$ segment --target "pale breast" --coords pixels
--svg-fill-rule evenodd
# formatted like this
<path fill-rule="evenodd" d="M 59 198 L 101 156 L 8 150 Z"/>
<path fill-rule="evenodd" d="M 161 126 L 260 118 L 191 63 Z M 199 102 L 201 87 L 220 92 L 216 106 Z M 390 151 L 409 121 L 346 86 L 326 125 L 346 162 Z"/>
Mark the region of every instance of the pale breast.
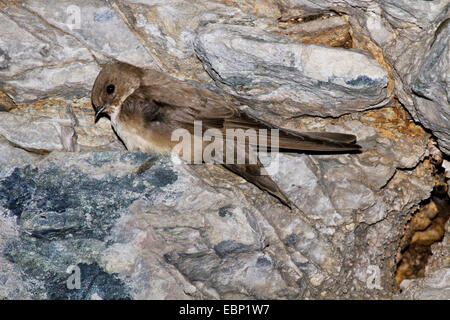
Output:
<path fill-rule="evenodd" d="M 112 122 L 113 127 L 117 134 L 122 140 L 129 151 L 133 151 L 154 152 L 162 154 L 169 154 L 171 151 L 171 147 L 170 138 L 165 137 L 151 129 L 141 127 L 134 123 L 128 124 L 122 121 Z"/>

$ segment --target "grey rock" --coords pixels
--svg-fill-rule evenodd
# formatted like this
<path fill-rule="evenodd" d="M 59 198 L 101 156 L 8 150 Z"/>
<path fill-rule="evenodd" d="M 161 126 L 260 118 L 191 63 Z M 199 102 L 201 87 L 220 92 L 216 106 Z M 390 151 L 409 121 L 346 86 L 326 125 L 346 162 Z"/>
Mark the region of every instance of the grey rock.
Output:
<path fill-rule="evenodd" d="M 94 112 L 90 104 L 89 99 L 83 99 L 72 101 L 61 101 L 57 103 L 45 104 L 43 108 L 40 106 L 23 109 L 15 109 L 10 112 L 0 112 L 0 135 L 12 144 L 23 149 L 40 153 L 46 153 L 54 150 L 77 151 L 88 151 L 92 150 L 103 151 L 116 151 L 125 150 L 123 144 L 119 142 L 111 129 L 110 123 L 104 118 L 95 123 L 94 118 Z"/>
<path fill-rule="evenodd" d="M 85 96 L 87 92 L 91 89 L 91 85 L 94 81 L 95 77 L 99 70 L 98 66 L 93 62 L 85 64 L 80 62 L 76 62 L 69 65 L 52 68 L 45 68 L 33 69 L 20 76 L 20 78 L 5 81 L 6 84 L 5 89 L 11 96 L 16 103 L 31 101 L 53 95 L 56 96 L 61 96 L 65 98 L 77 98 Z"/>
<path fill-rule="evenodd" d="M 124 1 L 120 0 L 114 2 L 114 7 L 125 19 L 133 31 L 152 55 L 157 65 L 166 72 L 183 79 L 192 79 L 204 82 L 212 82 L 205 72 L 193 49 L 193 42 L 198 28 L 208 22 L 213 22 L 257 23 L 258 19 L 245 13 L 237 6 L 231 6 L 219 1 L 202 0 L 196 1 L 173 0 L 167 1 Z"/>
<path fill-rule="evenodd" d="M 0 84 L 4 91 L 17 102 L 30 101 L 50 95 L 59 95 L 69 97 L 79 97 L 87 93 L 90 88 L 90 83 L 95 79 L 95 75 L 99 70 L 88 49 L 82 46 L 75 38 L 49 26 L 34 14 L 18 6 L 9 5 L 0 7 L 0 24 L 3 31 L 0 40 L 0 59 L 1 63 L 0 74 L 2 78 Z"/>
<path fill-rule="evenodd" d="M 7 112 L 0 112 L 0 134 L 11 143 L 24 149 L 38 153 L 43 153 L 55 150 L 70 150 L 72 146 L 73 130 L 70 123 L 65 122 L 43 117 L 35 118 L 15 115 Z"/>
<path fill-rule="evenodd" d="M 152 57 L 139 42 L 118 14 L 104 1 L 91 1 L 79 2 L 61 1 L 54 4 L 50 10 L 44 1 L 24 1 L 20 6 L 7 2 L 6 6 L 0 7 L 0 24 L 3 32 L 0 38 L 0 74 L 2 78 L 0 84 L 4 91 L 17 103 L 31 101 L 50 96 L 62 96 L 66 98 L 82 97 L 88 94 L 100 69 L 96 61 L 103 63 L 116 59 L 142 66 L 154 66 Z"/>
<path fill-rule="evenodd" d="M 30 160 L 29 165 L 1 170 L 0 175 L 0 209 L 6 217 L 17 217 L 16 236 L 2 239 L 3 257 L 11 268 L 18 268 L 29 281 L 21 297 L 34 297 L 87 299 L 97 297 L 106 299 L 123 298 L 185 299 L 196 298 L 319 298 L 324 290 L 329 298 L 335 296 L 332 288 L 347 287 L 356 280 L 365 284 L 368 265 L 379 264 L 388 284 L 389 267 L 384 265 L 386 246 L 400 237 L 402 217 L 431 191 L 431 186 L 418 170 L 397 174 L 382 191 L 359 204 L 384 210 L 384 214 L 373 219 L 370 207 L 366 214 L 361 207 L 338 207 L 328 193 L 329 189 L 303 185 L 302 189 L 305 210 L 291 212 L 271 197 L 220 167 L 212 165 L 199 166 L 173 165 L 169 158 L 138 153 L 104 152 L 74 154 L 54 153 L 39 161 Z M 105 278 L 102 285 L 72 291 L 63 285 L 70 275 L 66 271 L 70 265 L 78 265 L 88 278 L 98 274 Z M 313 160 L 321 162 L 320 178 L 337 176 L 327 172 L 333 168 L 335 159 L 326 158 Z M 332 210 L 320 210 L 314 201 L 314 193 L 324 193 Z M 383 292 L 370 292 L 360 287 L 352 295 L 376 296 L 389 294 L 387 283 Z M 349 192 L 361 194 L 358 183 L 349 183 Z M 301 157 L 290 161 L 290 170 L 308 158 Z M 373 247 L 372 236 L 386 236 Z M 363 232 L 356 226 L 371 223 Z M 345 266 L 362 261 L 350 270 Z M 370 242 L 370 251 L 357 249 L 366 247 Z"/>
<path fill-rule="evenodd" d="M 449 126 L 450 120 L 450 95 L 449 66 L 450 18 L 448 18 L 440 27 L 441 29 L 436 33 L 434 42 L 425 60 L 422 65 L 417 78 L 411 88 L 414 93 L 413 98 L 415 102 L 416 117 L 424 126 L 432 130 L 438 139 L 440 147 L 448 154 L 450 153 L 450 130 Z"/>
<path fill-rule="evenodd" d="M 444 175 L 447 180 L 448 188 L 448 194 L 450 198 L 450 161 L 446 160 L 444 160 L 442 164 L 442 167 L 444 171 Z"/>
<path fill-rule="evenodd" d="M 29 281 L 27 279 L 23 280 L 21 269 L 19 265 L 2 258 L 0 261 L 0 296 L 4 299 L 31 299 L 32 297 L 31 291 L 33 286 L 38 286 L 43 284 L 39 280 Z M 3 253 L 7 248 L 7 244 L 18 240 L 19 234 L 19 230 L 14 217 L 0 214 L 0 249 Z M 43 299 L 44 295 L 35 297 Z"/>
<path fill-rule="evenodd" d="M 393 73 L 395 84 L 395 93 L 416 120 L 432 131 L 438 139 L 442 151 L 449 154 L 449 112 L 450 108 L 448 93 L 448 48 L 450 4 L 446 0 L 434 1 L 389 1 L 371 2 L 368 7 L 370 14 L 356 10 L 351 11 L 359 18 L 351 20 L 356 33 L 367 35 L 382 48 L 384 57 L 393 67 Z"/>
<path fill-rule="evenodd" d="M 24 7 L 38 14 L 49 23 L 75 38 L 91 51 L 100 60 L 112 58 L 140 66 L 155 66 L 151 55 L 139 41 L 122 18 L 120 13 L 116 12 L 112 6 L 106 1 L 102 0 L 84 0 L 73 3 L 73 1 L 59 1 L 51 6 L 50 11 L 45 1 L 39 0 L 28 0 L 23 3 Z"/>
<path fill-rule="evenodd" d="M 443 151 L 449 154 L 449 129 L 448 66 L 448 23 L 450 16 L 450 5 L 447 0 L 425 1 L 389 0 L 360 2 L 353 0 L 337 1 L 329 0 L 312 2 L 303 0 L 282 1 L 279 6 L 281 11 L 287 16 L 305 16 L 336 11 L 346 14 L 349 18 L 354 42 L 363 42 L 368 38 L 382 50 L 383 57 L 392 67 L 391 73 L 395 84 L 395 94 L 413 116 L 415 120 L 421 122 L 439 138 L 439 143 Z"/>
<path fill-rule="evenodd" d="M 26 151 L 13 145 L 9 141 L 4 138 L 0 136 L 0 153 L 3 157 L 0 157 L 0 164 L 3 168 L 19 166 L 23 164 L 27 164 L 39 158 L 39 156 Z"/>
<path fill-rule="evenodd" d="M 438 270 L 429 275 L 427 275 L 425 279 L 417 280 L 404 280 L 401 286 L 402 294 L 395 297 L 398 299 L 431 300 L 446 300 L 450 299 L 450 268 L 444 268 L 439 270 Z"/>
<path fill-rule="evenodd" d="M 194 45 L 198 56 L 203 63 L 207 72 L 219 85 L 230 93 L 253 101 L 247 104 L 254 107 L 270 103 L 271 112 L 292 116 L 306 115 L 335 116 L 385 105 L 391 99 L 387 87 L 387 73 L 374 59 L 360 52 L 338 48 L 329 48 L 322 46 L 301 44 L 289 41 L 282 37 L 262 31 L 255 27 L 224 25 L 210 25 L 201 29 Z"/>
<path fill-rule="evenodd" d="M 20 117 L 7 112 L 2 112 L 0 115 L 0 134 L 10 142 L 24 149 L 25 149 L 37 152 L 44 152 L 54 150 L 63 150 L 64 146 L 58 133 L 58 124 L 48 119 L 43 118 L 33 119 L 26 117 Z"/>

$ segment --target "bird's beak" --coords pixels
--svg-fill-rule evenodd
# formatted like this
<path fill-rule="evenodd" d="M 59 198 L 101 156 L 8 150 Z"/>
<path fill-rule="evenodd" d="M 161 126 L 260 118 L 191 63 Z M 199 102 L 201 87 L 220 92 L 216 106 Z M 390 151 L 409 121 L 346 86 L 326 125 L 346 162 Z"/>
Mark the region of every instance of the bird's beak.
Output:
<path fill-rule="evenodd" d="M 106 103 L 105 105 L 103 105 L 99 107 L 98 108 L 94 106 L 95 114 L 95 122 L 97 122 L 100 114 L 103 112 L 106 107 Z"/>

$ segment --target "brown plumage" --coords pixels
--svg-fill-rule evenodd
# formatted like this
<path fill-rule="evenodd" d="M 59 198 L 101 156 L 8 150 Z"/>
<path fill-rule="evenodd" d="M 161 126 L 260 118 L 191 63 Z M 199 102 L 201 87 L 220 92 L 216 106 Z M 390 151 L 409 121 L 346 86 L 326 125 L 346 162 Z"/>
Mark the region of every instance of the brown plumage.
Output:
<path fill-rule="evenodd" d="M 208 129 L 215 128 L 222 132 L 225 140 L 227 140 L 226 129 L 279 129 L 279 151 L 301 151 L 346 152 L 359 150 L 360 146 L 356 144 L 356 136 L 347 134 L 315 132 L 299 133 L 279 128 L 252 118 L 232 106 L 227 104 L 222 96 L 214 92 L 179 80 L 154 70 L 140 68 L 121 62 L 117 62 L 105 66 L 99 74 L 94 84 L 91 97 L 93 106 L 96 112 L 96 119 L 105 113 L 109 116 L 114 130 L 124 143 L 128 150 L 140 150 L 145 152 L 169 153 L 179 141 L 171 141 L 172 132 L 177 129 L 183 128 L 193 133 L 194 121 L 202 120 L 203 133 Z M 253 164 L 224 164 L 225 167 L 262 189 L 269 192 L 290 207 L 291 203 L 273 180 L 268 175 L 261 175 L 260 170 L 262 166 L 259 160 Z M 247 150 L 245 154 L 247 160 L 249 155 Z"/>

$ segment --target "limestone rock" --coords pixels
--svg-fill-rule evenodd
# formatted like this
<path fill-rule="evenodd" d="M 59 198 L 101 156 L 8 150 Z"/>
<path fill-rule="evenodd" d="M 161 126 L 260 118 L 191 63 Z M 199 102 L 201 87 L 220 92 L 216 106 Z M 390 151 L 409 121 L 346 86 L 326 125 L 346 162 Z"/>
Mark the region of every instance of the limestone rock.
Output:
<path fill-rule="evenodd" d="M 8 5 L 0 8 L 0 26 L 3 31 L 0 40 L 0 59 L 1 63 L 0 72 L 2 79 L 0 83 L 4 91 L 17 102 L 29 101 L 55 94 L 71 97 L 80 96 L 87 93 L 90 88 L 89 83 L 95 79 L 95 75 L 99 70 L 88 49 L 82 46 L 75 38 L 49 26 L 36 15 L 18 6 Z"/>
<path fill-rule="evenodd" d="M 288 41 L 284 38 L 261 31 L 253 27 L 225 25 L 212 25 L 199 30 L 199 35 L 194 45 L 198 56 L 203 63 L 210 76 L 229 93 L 251 100 L 250 106 L 270 103 L 270 112 L 294 116 L 305 115 L 338 116 L 343 114 L 372 108 L 386 104 L 390 98 L 386 89 L 387 83 L 387 72 L 373 59 L 363 53 L 339 48 L 330 48 L 312 44 L 308 45 Z"/>
<path fill-rule="evenodd" d="M 426 127 L 432 130 L 439 140 L 439 144 L 443 151 L 450 155 L 450 132 L 449 128 L 450 118 L 450 102 L 449 60 L 450 54 L 449 50 L 450 34 L 450 17 L 440 27 L 441 29 L 437 30 L 434 41 L 426 58 L 422 65 L 417 77 L 411 88 L 414 93 L 413 98 L 415 102 L 416 118 Z"/>
<path fill-rule="evenodd" d="M 0 74 L 2 78 L 1 84 L 6 93 L 19 103 L 50 96 L 62 96 L 67 98 L 82 97 L 89 93 L 93 82 L 100 69 L 97 62 L 107 62 L 112 58 L 142 66 L 154 66 L 152 57 L 139 42 L 118 14 L 103 0 L 82 2 L 58 1 L 49 8 L 46 1 L 25 1 L 19 6 L 12 2 L 0 7 L 0 29 L 5 30 L 0 39 Z"/>

